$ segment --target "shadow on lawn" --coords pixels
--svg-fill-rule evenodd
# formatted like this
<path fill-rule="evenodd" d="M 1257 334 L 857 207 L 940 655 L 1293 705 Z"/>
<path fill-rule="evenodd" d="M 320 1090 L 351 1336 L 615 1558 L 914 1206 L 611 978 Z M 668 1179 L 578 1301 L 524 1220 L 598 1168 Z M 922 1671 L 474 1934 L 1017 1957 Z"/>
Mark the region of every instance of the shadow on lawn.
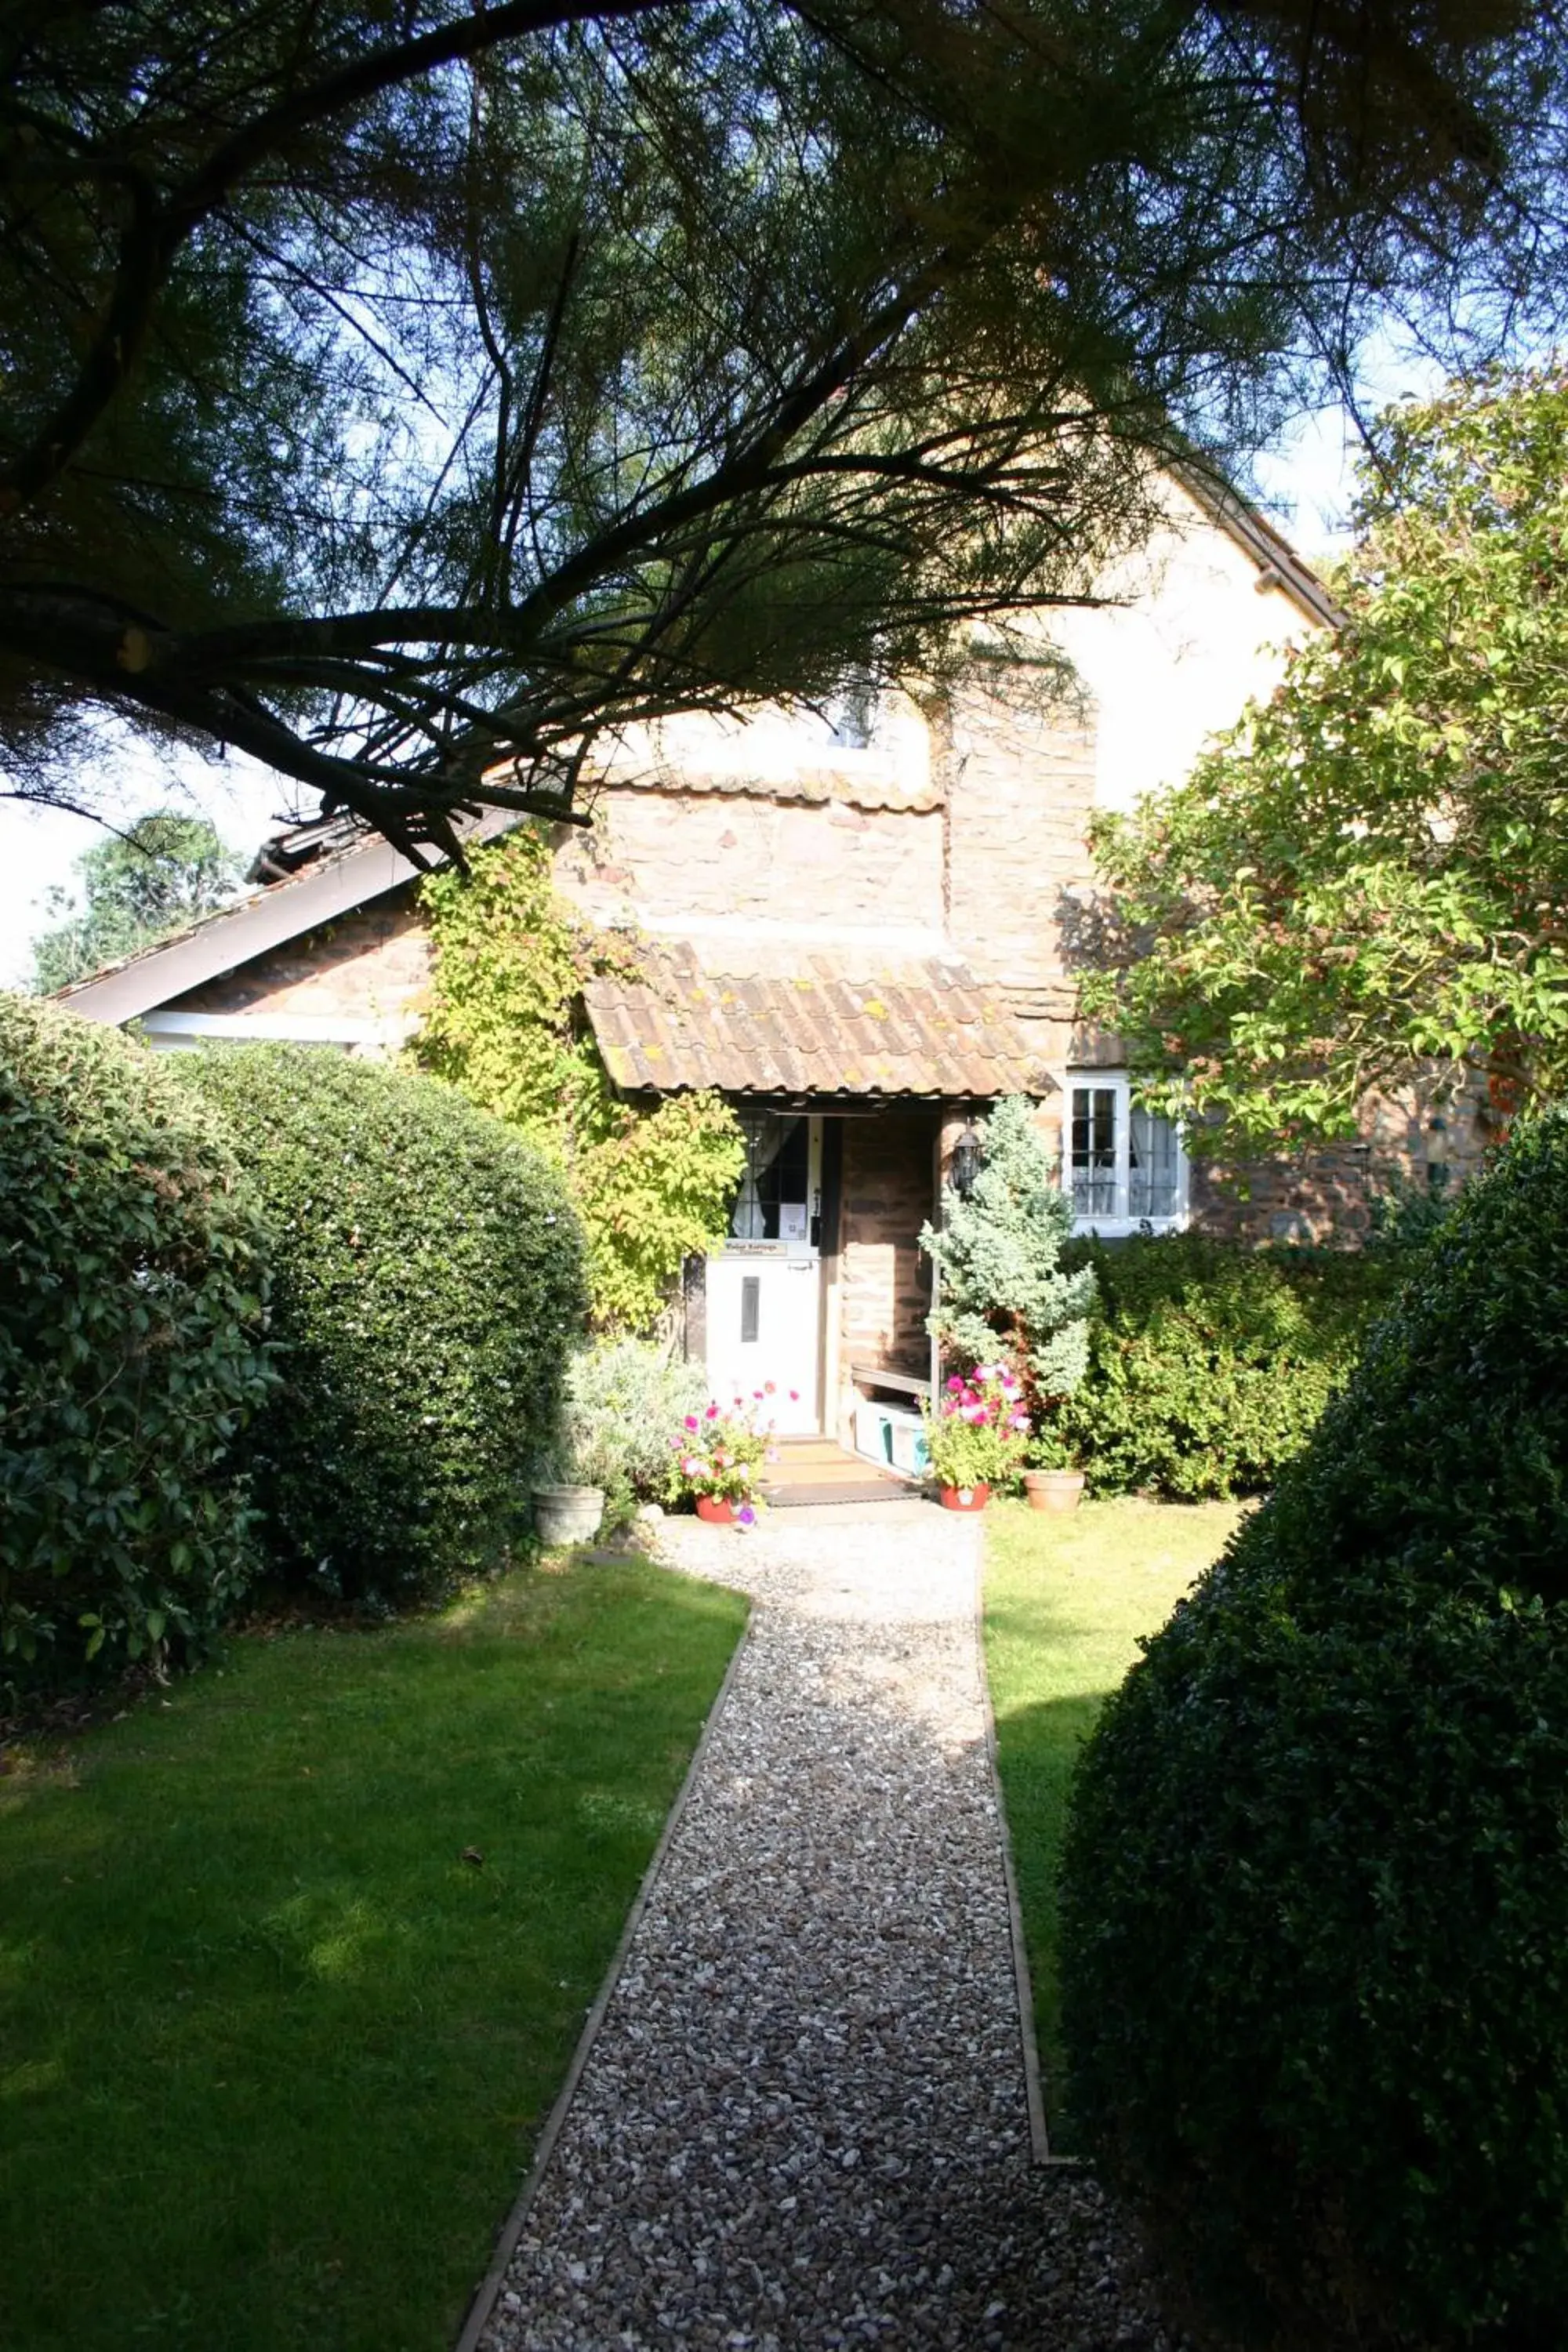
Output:
<path fill-rule="evenodd" d="M 744 1615 L 735 1596 L 632 1565 L 492 1593 L 464 1624 L 411 1622 L 379 1633 L 297 1633 L 235 1642 L 226 1663 L 79 1743 L 72 1779 L 0 1783 L 0 2338 L 8 2352 L 101 2352 L 128 2342 L 260 2352 L 417 2352 L 450 2338 L 564 2067 Z"/>

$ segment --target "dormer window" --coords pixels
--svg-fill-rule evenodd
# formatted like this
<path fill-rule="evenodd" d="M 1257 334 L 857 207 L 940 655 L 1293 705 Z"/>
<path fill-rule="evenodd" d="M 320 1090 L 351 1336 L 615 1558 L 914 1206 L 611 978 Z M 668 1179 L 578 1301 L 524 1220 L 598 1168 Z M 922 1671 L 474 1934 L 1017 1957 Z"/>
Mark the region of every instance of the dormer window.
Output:
<path fill-rule="evenodd" d="M 1186 1221 L 1187 1162 L 1175 1123 L 1132 1102 L 1128 1076 L 1121 1071 L 1068 1072 L 1063 1160 L 1064 1184 L 1072 1201 L 1075 1231 L 1111 1235 L 1131 1234 L 1146 1223 L 1160 1231 L 1178 1228 Z"/>

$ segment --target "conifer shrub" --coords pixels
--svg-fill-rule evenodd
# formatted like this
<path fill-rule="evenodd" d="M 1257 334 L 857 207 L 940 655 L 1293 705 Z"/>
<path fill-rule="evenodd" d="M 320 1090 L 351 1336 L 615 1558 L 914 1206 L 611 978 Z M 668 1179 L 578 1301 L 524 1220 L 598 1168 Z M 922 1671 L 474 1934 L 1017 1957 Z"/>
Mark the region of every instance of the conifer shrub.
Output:
<path fill-rule="evenodd" d="M 387 1607 L 441 1596 L 464 1577 L 497 1566 L 526 1518 L 529 1486 L 554 1441 L 564 1369 L 584 1310 L 581 1237 L 558 1175 L 521 1139 L 440 1082 L 312 1048 L 262 1045 L 211 1048 L 181 1058 L 181 1076 L 221 1118 L 266 1206 L 274 1275 L 273 1328 L 281 1348 L 284 1385 L 254 1432 L 254 1464 L 268 1553 L 282 1578 L 359 1606 Z"/>
<path fill-rule="evenodd" d="M 928 1326 L 951 1358 L 972 1367 L 1005 1354 L 1037 1401 L 1058 1400 L 1079 1385 L 1088 1359 L 1088 1318 L 1097 1295 L 1093 1268 L 1063 1261 L 1073 1216 L 1026 1097 L 1003 1097 L 981 1126 L 981 1164 L 968 1197 L 943 1184 L 940 1228 L 923 1225 L 919 1241 L 940 1274 L 940 1302 Z"/>
<path fill-rule="evenodd" d="M 4 994 L 0 999 L 0 1682 L 35 1687 L 66 1684 L 142 1659 L 184 1661 L 195 1654 L 243 1591 L 254 1568 L 250 1507 L 238 1455 L 245 1425 L 272 1384 L 264 1327 L 266 1268 L 258 1205 L 212 1119 L 174 1080 L 166 1065 L 116 1031 L 37 1001 Z"/>
<path fill-rule="evenodd" d="M 1139 2210 L 1205 2342 L 1260 2352 L 1548 2352 L 1568 2305 L 1568 1118 L 1556 1116 L 1521 1136 L 1412 1262 L 1406 1281 L 1300 1458 L 1146 1652 L 1101 1717 L 1077 1778 L 1064 1871 L 1064 2011 L 1075 2112 L 1107 2177 Z"/>
<path fill-rule="evenodd" d="M 1373 1314 L 1393 1297 L 1404 1259 L 1344 1251 L 1255 1249 L 1187 1234 L 1134 1236 L 1116 1244 L 1074 1241 L 1064 1253 L 1064 1264 L 1093 1267 L 1099 1300 L 1089 1325 L 1086 1376 L 1058 1411 L 1058 1426 L 1096 1493 L 1151 1492 L 1178 1502 L 1240 1496 L 1266 1490 L 1304 1445 L 1325 1404 L 1346 1382 Z"/>

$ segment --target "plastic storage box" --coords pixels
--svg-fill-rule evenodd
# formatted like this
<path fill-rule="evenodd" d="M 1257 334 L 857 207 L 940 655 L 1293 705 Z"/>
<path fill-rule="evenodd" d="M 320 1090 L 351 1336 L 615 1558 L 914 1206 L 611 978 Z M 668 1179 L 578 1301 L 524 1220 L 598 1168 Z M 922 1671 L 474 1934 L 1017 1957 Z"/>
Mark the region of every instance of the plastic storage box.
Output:
<path fill-rule="evenodd" d="M 857 1452 L 861 1455 L 884 1465 L 890 1465 L 894 1460 L 891 1420 L 898 1409 L 868 1399 L 860 1399 L 855 1409 L 855 1436 Z"/>
<path fill-rule="evenodd" d="M 893 1467 L 910 1476 L 922 1476 L 930 1468 L 930 1453 L 926 1431 L 920 1412 L 907 1407 L 891 1406 L 885 1409 L 890 1441 L 890 1461 Z"/>

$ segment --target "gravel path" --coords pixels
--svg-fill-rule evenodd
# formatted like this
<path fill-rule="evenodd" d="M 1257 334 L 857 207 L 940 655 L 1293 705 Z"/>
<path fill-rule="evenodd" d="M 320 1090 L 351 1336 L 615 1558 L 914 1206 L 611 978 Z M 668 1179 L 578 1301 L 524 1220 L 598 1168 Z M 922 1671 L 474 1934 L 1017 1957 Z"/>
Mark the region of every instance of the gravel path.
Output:
<path fill-rule="evenodd" d="M 926 1506 L 778 1512 L 749 1537 L 672 1520 L 661 1546 L 675 1565 L 748 1591 L 756 1603 L 749 1642 L 483 2336 L 486 2352 L 640 2352 L 670 2345 L 773 2352 L 849 2347 L 1047 2347 L 1048 2352 L 1175 2352 L 1177 2339 L 1159 2325 L 1131 2241 L 1084 2173 L 1031 2166 L 1021 2041 L 973 1614 L 978 1526 Z"/>

